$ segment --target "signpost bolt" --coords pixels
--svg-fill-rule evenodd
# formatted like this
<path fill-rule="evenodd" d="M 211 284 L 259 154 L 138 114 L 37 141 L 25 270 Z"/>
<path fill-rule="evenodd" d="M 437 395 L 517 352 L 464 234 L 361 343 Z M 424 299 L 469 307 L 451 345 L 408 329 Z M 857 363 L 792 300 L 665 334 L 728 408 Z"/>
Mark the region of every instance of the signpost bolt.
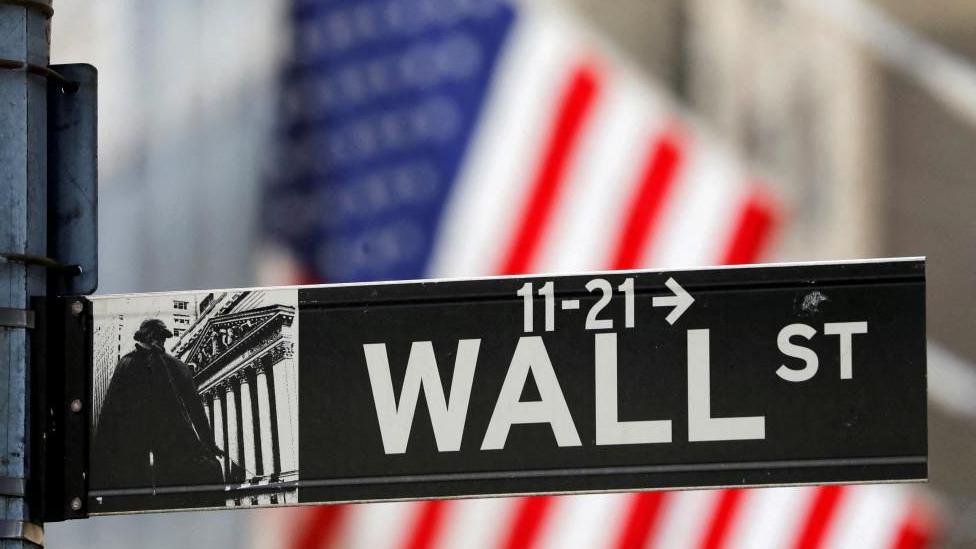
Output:
<path fill-rule="evenodd" d="M 71 307 L 71 313 L 75 316 L 79 316 L 83 311 L 84 307 L 81 301 L 75 300 L 77 301 L 72 302 Z"/>
<path fill-rule="evenodd" d="M 82 506 L 82 501 L 80 497 L 74 497 L 71 501 L 70 505 L 72 510 L 77 511 L 81 510 Z"/>
<path fill-rule="evenodd" d="M 82 403 L 80 399 L 73 399 L 70 404 L 70 408 L 72 412 L 77 413 L 81 411 L 82 407 Z"/>

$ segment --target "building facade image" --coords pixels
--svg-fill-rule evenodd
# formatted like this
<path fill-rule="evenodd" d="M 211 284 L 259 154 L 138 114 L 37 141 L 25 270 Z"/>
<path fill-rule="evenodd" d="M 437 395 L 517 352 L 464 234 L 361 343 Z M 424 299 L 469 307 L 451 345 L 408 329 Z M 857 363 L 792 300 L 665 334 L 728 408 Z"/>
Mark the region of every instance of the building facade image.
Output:
<path fill-rule="evenodd" d="M 136 348 L 135 333 L 146 319 L 160 320 L 173 335 L 165 340 L 164 350 L 188 366 L 211 428 L 223 472 L 226 506 L 240 506 L 297 503 L 298 457 L 298 433 L 297 292 L 293 290 L 233 290 L 141 296 L 94 301 L 94 359 L 92 395 L 92 434 L 97 432 L 104 402 L 120 361 Z"/>
<path fill-rule="evenodd" d="M 295 291 L 229 291 L 208 294 L 199 301 L 196 320 L 175 344 L 172 353 L 190 367 L 212 426 L 217 447 L 223 451 L 222 465 L 227 482 L 234 487 L 228 491 L 227 506 L 240 506 L 297 502 L 298 452 L 298 382 L 296 334 L 297 327 Z"/>

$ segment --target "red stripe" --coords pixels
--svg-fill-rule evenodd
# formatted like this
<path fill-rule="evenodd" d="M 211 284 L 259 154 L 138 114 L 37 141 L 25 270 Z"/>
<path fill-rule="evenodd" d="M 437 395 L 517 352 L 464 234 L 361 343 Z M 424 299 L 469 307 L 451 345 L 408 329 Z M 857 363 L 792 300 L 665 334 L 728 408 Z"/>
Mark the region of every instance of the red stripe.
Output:
<path fill-rule="evenodd" d="M 584 121 L 591 110 L 599 88 L 598 75 L 592 66 L 582 65 L 575 68 L 561 99 L 553 126 L 550 132 L 540 167 L 532 183 L 528 202 L 519 222 L 507 256 L 501 266 L 501 274 L 518 274 L 526 272 L 530 269 L 563 183 L 565 171 L 579 138 Z"/>
<path fill-rule="evenodd" d="M 932 520 L 916 508 L 912 510 L 907 518 L 903 520 L 892 545 L 892 549 L 925 549 L 935 546 L 935 527 Z"/>
<path fill-rule="evenodd" d="M 676 178 L 675 175 L 683 159 L 683 152 L 677 135 L 671 131 L 667 131 L 651 142 L 636 194 L 630 202 L 630 207 L 611 264 L 611 269 L 631 269 L 639 266 L 640 257 L 650 237 L 654 234 L 660 213 Z"/>
<path fill-rule="evenodd" d="M 504 549 L 527 549 L 533 547 L 542 532 L 542 526 L 550 512 L 555 498 L 551 496 L 536 496 L 521 498 L 512 502 L 516 507 L 515 515 L 508 535 L 500 547 Z"/>
<path fill-rule="evenodd" d="M 740 489 L 727 489 L 721 491 L 718 496 L 718 502 L 712 516 L 708 527 L 700 545 L 701 549 L 718 549 L 724 546 L 733 523 L 741 505 L 745 491 Z"/>
<path fill-rule="evenodd" d="M 816 488 L 812 503 L 802 528 L 797 537 L 793 547 L 797 549 L 817 549 L 822 545 L 826 535 L 837 513 L 838 504 L 845 492 L 845 488 L 838 486 L 825 486 Z"/>
<path fill-rule="evenodd" d="M 624 523 L 624 527 L 616 544 L 617 549 L 637 549 L 647 546 L 648 542 L 653 536 L 656 527 L 660 524 L 662 512 L 667 498 L 667 492 L 645 492 L 632 495 L 630 499 L 628 514 Z"/>
<path fill-rule="evenodd" d="M 303 523 L 298 529 L 298 534 L 289 546 L 290 549 L 325 549 L 331 547 L 336 541 L 341 524 L 349 509 L 346 505 L 323 505 L 314 507 L 303 513 L 304 517 Z"/>
<path fill-rule="evenodd" d="M 403 547 L 407 549 L 425 549 L 433 546 L 442 527 L 449 502 L 442 500 L 431 500 L 413 504 L 414 507 L 419 507 L 417 516 L 412 531 Z"/>
<path fill-rule="evenodd" d="M 751 195 L 743 206 L 738 217 L 730 244 L 722 260 L 722 264 L 741 264 L 752 263 L 759 259 L 770 241 L 771 231 L 777 220 L 775 206 L 771 199 L 758 190 Z"/>
<path fill-rule="evenodd" d="M 298 266 L 292 274 L 291 272 L 291 278 L 287 281 L 287 285 L 307 285 L 324 284 L 326 281 L 312 272 L 312 271 L 303 266 Z"/>

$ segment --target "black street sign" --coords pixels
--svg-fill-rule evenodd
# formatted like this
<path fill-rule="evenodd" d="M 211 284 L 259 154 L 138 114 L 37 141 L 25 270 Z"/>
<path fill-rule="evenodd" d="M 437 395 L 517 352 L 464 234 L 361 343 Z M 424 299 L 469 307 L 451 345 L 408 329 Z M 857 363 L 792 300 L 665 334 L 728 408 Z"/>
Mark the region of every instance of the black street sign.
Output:
<path fill-rule="evenodd" d="M 915 480 L 927 478 L 924 259 L 897 260 L 539 276 L 107 296 L 92 298 L 91 446 L 86 511 L 93 514 L 146 510 L 520 494 Z"/>

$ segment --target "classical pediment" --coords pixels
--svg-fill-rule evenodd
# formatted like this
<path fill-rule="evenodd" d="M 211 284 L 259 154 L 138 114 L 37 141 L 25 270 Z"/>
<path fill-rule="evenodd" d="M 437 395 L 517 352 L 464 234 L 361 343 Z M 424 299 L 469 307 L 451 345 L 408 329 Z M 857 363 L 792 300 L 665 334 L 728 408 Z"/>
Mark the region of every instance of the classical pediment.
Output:
<path fill-rule="evenodd" d="M 175 351 L 176 355 L 193 369 L 195 374 L 227 362 L 238 356 L 246 354 L 279 335 L 282 327 L 291 326 L 295 312 L 293 307 L 282 305 L 273 305 L 249 310 L 217 315 L 207 319 L 202 327 L 194 331 Z"/>

